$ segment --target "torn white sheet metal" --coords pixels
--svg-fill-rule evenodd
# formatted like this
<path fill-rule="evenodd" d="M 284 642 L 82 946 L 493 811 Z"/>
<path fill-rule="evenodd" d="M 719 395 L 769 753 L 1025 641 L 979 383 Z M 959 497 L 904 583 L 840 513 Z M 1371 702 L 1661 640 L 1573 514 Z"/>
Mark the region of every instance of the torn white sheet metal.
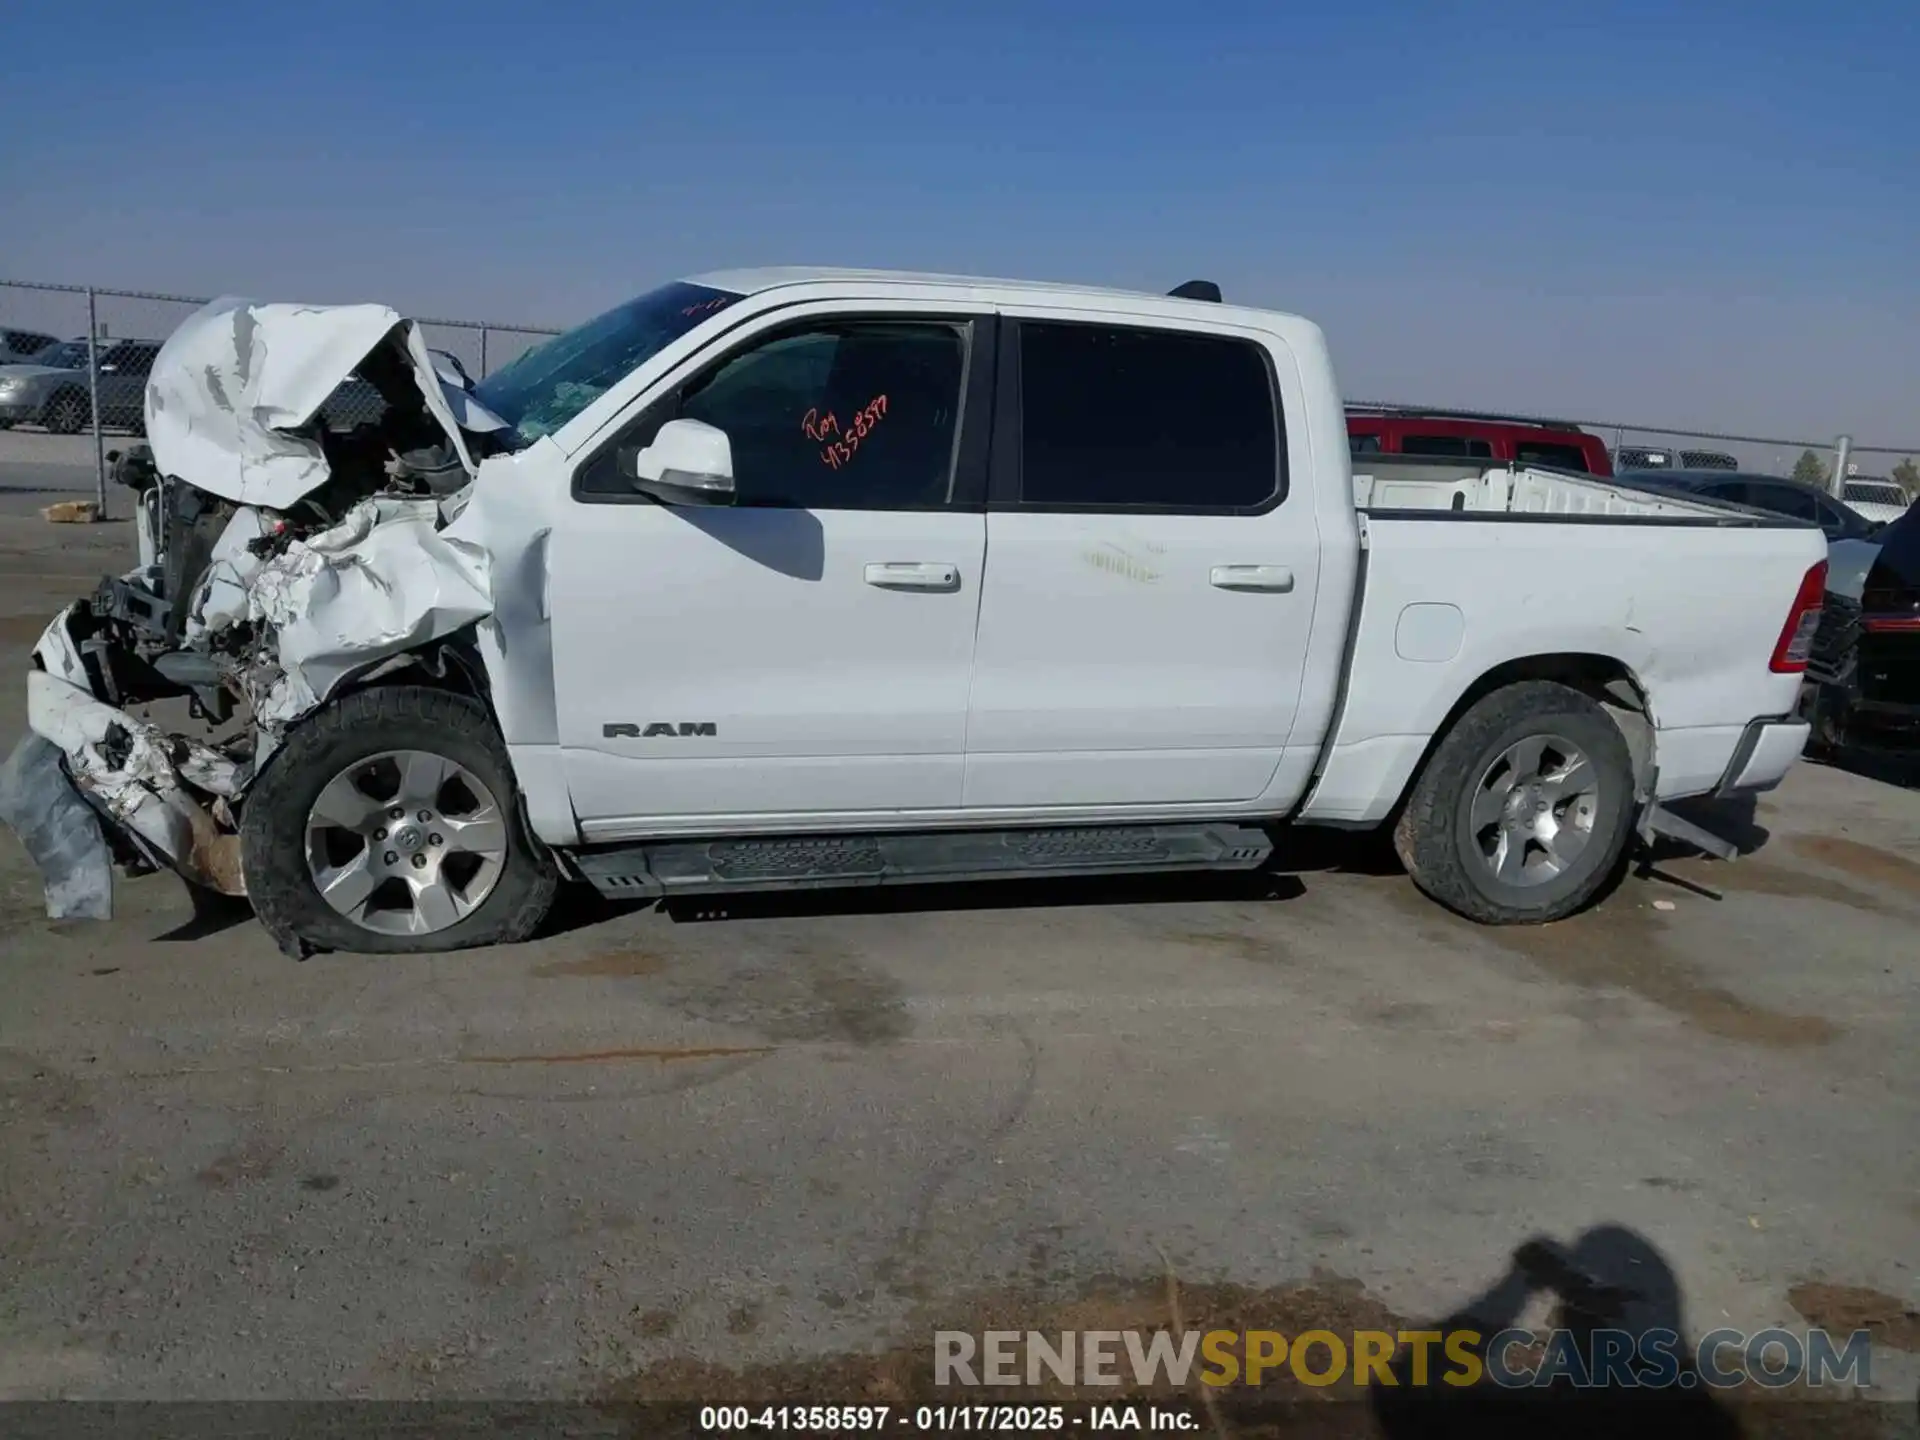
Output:
<path fill-rule="evenodd" d="M 158 731 L 74 685 L 43 671 L 29 675 L 28 702 L 30 728 L 64 752 L 75 787 L 95 801 L 154 857 L 199 884 L 229 895 L 245 895 L 237 834 L 222 832 L 208 811 L 183 790 L 168 756 L 170 741 Z M 207 752 L 193 758 L 203 764 L 211 759 L 231 784 L 234 768 L 222 758 Z"/>
<path fill-rule="evenodd" d="M 72 606 L 51 623 L 34 652 L 45 668 L 32 671 L 28 678 L 28 724 L 32 732 L 60 748 L 75 786 L 146 848 L 151 856 L 199 884 L 233 896 L 245 894 L 237 835 L 222 830 L 208 810 L 181 787 L 182 778 L 210 793 L 230 796 L 240 788 L 241 766 L 207 747 L 165 733 L 94 696 L 69 628 Z"/>
<path fill-rule="evenodd" d="M 343 679 L 374 661 L 417 648 L 471 624 L 492 612 L 489 555 L 480 545 L 436 529 L 441 514 L 436 501 L 376 498 L 357 504 L 339 524 L 291 547 L 259 568 L 247 583 L 251 618 L 274 629 L 282 674 L 254 698 L 256 721 L 265 727 L 280 727 L 319 705 Z"/>
<path fill-rule="evenodd" d="M 558 744 L 557 708 L 553 672 L 547 565 L 551 528 L 538 498 L 520 484 L 511 459 L 495 456 L 484 462 L 473 484 L 442 507 L 453 516 L 441 536 L 448 541 L 489 555 L 492 611 L 478 626 L 478 641 L 502 735 L 510 745 Z"/>
<path fill-rule="evenodd" d="M 189 605 L 182 636 L 190 646 L 202 638 L 249 618 L 251 583 L 265 562 L 247 547 L 266 532 L 259 511 L 245 506 L 235 512 L 210 552 L 208 568 Z"/>
<path fill-rule="evenodd" d="M 507 428 L 507 422 L 486 408 L 466 387 L 466 376 L 437 351 L 433 357 L 436 372 L 453 417 L 461 429 L 476 434 L 487 434 Z"/>
<path fill-rule="evenodd" d="M 284 510 L 325 482 L 330 470 L 317 440 L 290 433 L 308 424 L 331 394 L 379 346 L 394 336 L 403 348 L 427 408 L 446 432 L 467 474 L 475 469 L 447 392 L 453 388 L 463 409 L 480 407 L 455 386 L 443 382 L 417 325 L 381 305 L 323 306 L 257 302 L 227 296 L 190 315 L 162 346 L 150 373 L 144 406 L 148 437 L 158 469 L 210 493 L 241 504 Z"/>

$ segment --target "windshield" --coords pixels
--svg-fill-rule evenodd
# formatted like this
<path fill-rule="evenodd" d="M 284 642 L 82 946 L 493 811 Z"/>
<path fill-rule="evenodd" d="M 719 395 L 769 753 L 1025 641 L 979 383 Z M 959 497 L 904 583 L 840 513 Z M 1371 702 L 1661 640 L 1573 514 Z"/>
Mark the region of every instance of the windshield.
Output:
<path fill-rule="evenodd" d="M 32 357 L 29 363 L 36 365 L 64 369 L 79 368 L 85 364 L 88 346 L 85 341 L 66 341 L 44 348 Z"/>
<path fill-rule="evenodd" d="M 474 392 L 483 405 L 508 423 L 524 441 L 532 441 L 559 428 L 651 357 L 710 317 L 743 297 L 739 294 L 677 281 L 647 293 L 529 351 L 481 381 Z"/>

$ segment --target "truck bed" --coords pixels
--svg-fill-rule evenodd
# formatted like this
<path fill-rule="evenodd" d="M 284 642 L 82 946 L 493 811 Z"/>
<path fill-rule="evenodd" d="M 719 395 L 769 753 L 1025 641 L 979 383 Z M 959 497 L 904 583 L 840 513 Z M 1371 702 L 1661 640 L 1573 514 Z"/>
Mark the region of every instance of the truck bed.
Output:
<path fill-rule="evenodd" d="M 1535 467 L 1489 467 L 1478 461 L 1437 461 L 1371 456 L 1355 460 L 1353 483 L 1355 506 L 1364 513 L 1435 511 L 1470 514 L 1481 517 L 1508 515 L 1602 517 L 1621 520 L 1654 520 L 1741 524 L 1759 520 L 1752 512 L 1640 490 L 1600 478 Z"/>
<path fill-rule="evenodd" d="M 1299 818 L 1335 824 L 1374 824 L 1385 818 L 1470 683 L 1514 663 L 1539 666 L 1545 659 L 1620 674 L 1628 708 L 1645 708 L 1655 729 L 1658 797 L 1668 799 L 1715 789 L 1734 758 L 1748 717 L 1789 715 L 1800 679 L 1768 665 L 1801 578 L 1826 557 L 1825 536 L 1808 525 L 1545 469 L 1489 468 L 1482 462 L 1386 462 L 1363 456 L 1352 479 L 1363 556 L 1347 678 L 1325 763 Z"/>

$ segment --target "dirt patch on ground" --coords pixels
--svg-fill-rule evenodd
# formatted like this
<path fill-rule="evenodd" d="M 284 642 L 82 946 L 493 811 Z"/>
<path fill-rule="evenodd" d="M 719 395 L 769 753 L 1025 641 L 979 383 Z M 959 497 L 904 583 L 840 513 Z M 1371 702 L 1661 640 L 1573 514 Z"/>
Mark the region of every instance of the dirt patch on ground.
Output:
<path fill-rule="evenodd" d="M 1590 988 L 1624 988 L 1676 1014 L 1699 1029 L 1722 1038 L 1779 1048 L 1802 1048 L 1826 1044 L 1839 1033 L 1838 1027 L 1822 1017 L 1795 1014 L 1762 1007 L 1704 979 L 1693 966 L 1664 945 L 1665 923 L 1623 894 L 1606 905 L 1551 925 L 1492 929 L 1479 932 L 1559 979 Z"/>
<path fill-rule="evenodd" d="M 1866 1287 L 1842 1286 L 1821 1282 L 1804 1282 L 1788 1290 L 1788 1301 L 1810 1324 L 1842 1335 L 1858 1330 L 1869 1330 L 1875 1344 L 1909 1352 L 1920 1352 L 1920 1313 L 1892 1296 Z"/>
<path fill-rule="evenodd" d="M 645 950 L 617 950 L 596 953 L 576 959 L 550 962 L 535 967 L 531 973 L 540 978 L 629 978 L 656 974 L 665 968 L 666 962 L 661 956 Z"/>
<path fill-rule="evenodd" d="M 670 1358 L 630 1375 L 602 1377 L 595 1398 L 613 1401 L 691 1401 L 703 1404 L 802 1401 L 812 1404 L 862 1403 L 891 1405 L 1116 1400 L 1120 1389 L 1133 1396 L 1198 1396 L 1197 1380 L 1182 1392 L 1161 1381 L 1157 1388 L 1067 1386 L 1043 1371 L 1040 1384 L 1004 1390 L 934 1385 L 934 1332 L 960 1330 L 977 1337 L 986 1331 L 1038 1332 L 1057 1345 L 1061 1332 L 1152 1331 L 1269 1330 L 1293 1337 L 1317 1328 L 1345 1336 L 1357 1329 L 1399 1331 L 1405 1320 L 1350 1279 L 1319 1272 L 1307 1282 L 1259 1290 L 1232 1284 L 1185 1285 L 1158 1278 L 1095 1280 L 1071 1298 L 1046 1300 L 1026 1289 L 1000 1291 L 948 1305 L 926 1307 L 908 1331 L 926 1339 L 879 1353 L 780 1363 L 735 1370 L 703 1361 Z M 1226 1411 L 1243 1404 L 1355 1398 L 1351 1382 L 1322 1390 L 1303 1386 L 1283 1367 L 1219 1400 Z M 1130 1369 L 1120 1349 L 1122 1374 Z"/>
<path fill-rule="evenodd" d="M 1920 862 L 1894 852 L 1843 837 L 1822 834 L 1796 837 L 1790 842 L 1796 852 L 1868 884 L 1902 891 L 1912 895 L 1920 895 Z"/>
<path fill-rule="evenodd" d="M 280 1147 L 263 1142 L 251 1142 L 235 1150 L 220 1156 L 196 1175 L 197 1182 L 208 1189 L 225 1190 L 245 1183 L 268 1179 L 274 1174 L 282 1153 Z"/>

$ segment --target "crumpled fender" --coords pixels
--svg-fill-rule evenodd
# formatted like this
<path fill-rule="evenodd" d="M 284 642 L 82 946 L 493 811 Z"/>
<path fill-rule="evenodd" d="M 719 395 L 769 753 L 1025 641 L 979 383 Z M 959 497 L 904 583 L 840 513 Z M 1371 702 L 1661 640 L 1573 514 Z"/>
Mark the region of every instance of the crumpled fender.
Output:
<path fill-rule="evenodd" d="M 340 523 L 289 548 L 239 581 L 245 588 L 250 619 L 273 629 L 281 674 L 254 700 L 256 722 L 277 729 L 318 707 L 346 678 L 382 659 L 417 649 L 491 615 L 490 557 L 484 548 L 438 528 L 441 511 L 436 500 L 376 498 L 357 504 Z"/>

